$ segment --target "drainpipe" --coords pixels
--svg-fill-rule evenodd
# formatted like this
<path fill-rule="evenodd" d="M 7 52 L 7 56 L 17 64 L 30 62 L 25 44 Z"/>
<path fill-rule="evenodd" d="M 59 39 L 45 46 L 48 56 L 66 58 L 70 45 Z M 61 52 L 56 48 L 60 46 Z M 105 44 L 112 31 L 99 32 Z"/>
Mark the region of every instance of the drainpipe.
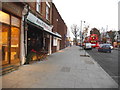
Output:
<path fill-rule="evenodd" d="M 27 18 L 29 11 L 29 5 L 27 3 L 24 7 L 23 14 L 24 19 L 23 24 L 24 28 L 23 26 L 24 32 L 24 49 L 25 57 L 25 62 L 26 60 L 27 54 L 27 50 L 26 43 L 27 45 L 26 40 L 26 28 L 27 30 L 26 26 L 27 28 L 26 24 L 27 25 L 26 21 L 27 23 Z"/>

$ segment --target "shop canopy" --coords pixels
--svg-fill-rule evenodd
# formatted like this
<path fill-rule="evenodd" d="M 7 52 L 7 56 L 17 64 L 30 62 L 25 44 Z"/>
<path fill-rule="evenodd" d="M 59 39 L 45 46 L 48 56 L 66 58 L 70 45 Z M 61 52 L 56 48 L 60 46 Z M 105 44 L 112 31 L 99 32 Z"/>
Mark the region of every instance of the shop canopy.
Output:
<path fill-rule="evenodd" d="M 40 19 L 30 12 L 29 12 L 27 17 L 27 21 L 31 24 L 33 24 L 37 27 L 41 29 L 41 28 L 46 32 L 54 36 L 61 38 L 62 36 L 56 32 L 57 33 L 52 32 L 52 30 L 53 26 L 51 25 L 49 25 Z"/>

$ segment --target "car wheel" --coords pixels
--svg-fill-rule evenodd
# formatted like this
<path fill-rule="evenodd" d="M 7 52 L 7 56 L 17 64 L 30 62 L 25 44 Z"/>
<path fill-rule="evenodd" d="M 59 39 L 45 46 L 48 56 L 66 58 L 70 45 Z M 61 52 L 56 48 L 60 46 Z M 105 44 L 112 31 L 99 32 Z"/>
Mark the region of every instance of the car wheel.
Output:
<path fill-rule="evenodd" d="M 108 52 L 111 53 L 111 51 Z"/>

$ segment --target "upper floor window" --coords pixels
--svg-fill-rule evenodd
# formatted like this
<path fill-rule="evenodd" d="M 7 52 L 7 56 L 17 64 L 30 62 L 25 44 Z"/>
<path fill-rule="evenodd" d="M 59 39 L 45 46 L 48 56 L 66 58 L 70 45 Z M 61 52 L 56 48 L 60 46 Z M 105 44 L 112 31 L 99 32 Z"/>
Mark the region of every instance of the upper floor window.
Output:
<path fill-rule="evenodd" d="M 46 0 L 46 19 L 49 20 L 50 18 L 50 6 L 48 2 Z"/>
<path fill-rule="evenodd" d="M 36 5 L 36 10 L 37 12 L 41 12 L 41 0 L 37 0 Z"/>

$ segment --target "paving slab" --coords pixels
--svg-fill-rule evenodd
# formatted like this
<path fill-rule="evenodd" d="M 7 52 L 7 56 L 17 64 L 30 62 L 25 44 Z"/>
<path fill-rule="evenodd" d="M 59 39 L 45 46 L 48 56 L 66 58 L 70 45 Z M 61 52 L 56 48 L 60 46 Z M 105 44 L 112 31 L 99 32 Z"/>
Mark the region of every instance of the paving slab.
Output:
<path fill-rule="evenodd" d="M 80 47 L 76 46 L 72 46 L 55 53 L 54 53 L 49 56 L 48 55 L 48 59 L 44 61 L 38 61 L 34 63 L 28 65 L 24 65 L 19 68 L 20 69 L 3 76 L 2 77 L 3 84 L 2 87 L 5 88 L 118 88 L 118 86 L 116 82 L 107 74 L 93 58 L 89 57 L 83 57 L 79 55 L 84 55 L 84 50 L 80 50 Z M 88 53 L 87 54 L 88 56 Z"/>

